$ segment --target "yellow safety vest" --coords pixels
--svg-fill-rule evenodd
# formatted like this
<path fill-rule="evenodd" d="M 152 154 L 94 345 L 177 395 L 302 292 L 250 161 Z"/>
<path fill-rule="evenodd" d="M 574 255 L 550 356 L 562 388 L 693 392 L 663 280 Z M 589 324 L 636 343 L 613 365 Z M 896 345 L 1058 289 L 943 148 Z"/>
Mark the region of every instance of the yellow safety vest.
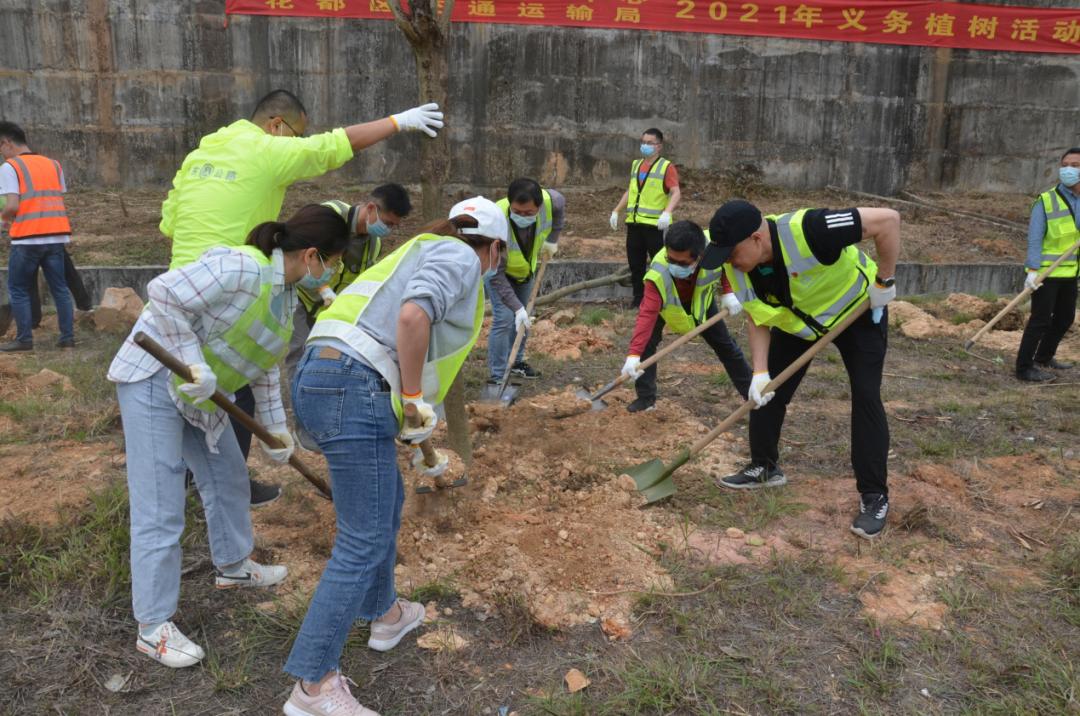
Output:
<path fill-rule="evenodd" d="M 706 312 L 713 303 L 717 284 L 722 278 L 722 269 L 711 270 L 698 269 L 689 312 L 684 308 L 674 284 L 670 271 L 665 247 L 654 258 L 644 280 L 653 282 L 660 294 L 662 303 L 660 314 L 667 326 L 674 332 L 680 334 L 687 333 L 705 320 Z"/>
<path fill-rule="evenodd" d="M 209 336 L 202 350 L 206 362 L 216 375 L 218 388 L 227 393 L 232 393 L 268 372 L 286 355 L 293 328 L 291 312 L 288 316 L 275 316 L 271 308 L 274 271 L 271 260 L 254 246 L 244 245 L 229 249 L 247 254 L 258 262 L 261 272 L 259 294 L 235 322 L 221 334 Z M 184 401 L 208 412 L 217 411 L 217 406 L 209 400 L 196 403 L 178 390 L 177 395 Z M 186 381 L 173 375 L 173 386 L 178 386 Z"/>
<path fill-rule="evenodd" d="M 459 241 L 455 238 L 422 233 L 405 243 L 385 258 L 364 272 L 344 290 L 330 306 L 320 313 L 310 334 L 308 341 L 321 337 L 331 337 L 341 340 L 360 354 L 391 386 L 393 408 L 400 427 L 403 420 L 399 368 L 386 349 L 358 327 L 359 320 L 376 294 L 402 265 L 407 257 L 420 250 L 423 243 L 441 241 Z M 439 345 L 432 340 L 423 366 L 422 388 L 425 398 L 437 404 L 442 402 L 479 335 L 483 321 L 485 300 L 482 282 L 478 282 L 473 327 L 469 338 L 459 345 Z"/>
<path fill-rule="evenodd" d="M 510 202 L 505 197 L 495 204 L 506 213 L 508 223 L 511 229 L 508 237 L 506 274 L 512 278 L 523 280 L 528 278 L 535 273 L 540 252 L 543 243 L 551 233 L 553 221 L 553 212 L 551 198 L 547 190 L 542 190 L 542 205 L 537 216 L 532 248 L 530 256 L 526 257 L 521 249 L 516 236 L 517 227 L 510 218 Z"/>
<path fill-rule="evenodd" d="M 667 204 L 668 198 L 664 185 L 664 178 L 670 162 L 663 158 L 657 158 L 650 168 L 643 185 L 639 188 L 638 177 L 638 170 L 644 159 L 638 159 L 633 162 L 629 185 L 626 224 L 636 223 L 656 226 Z"/>
<path fill-rule="evenodd" d="M 1043 241 L 1041 264 L 1042 269 L 1047 268 L 1064 253 L 1072 248 L 1070 256 L 1051 272 L 1047 278 L 1076 278 L 1080 272 L 1077 249 L 1072 247 L 1080 238 L 1080 233 L 1067 201 L 1059 195 L 1056 187 L 1041 194 L 1037 201 L 1041 201 L 1046 214 L 1047 226 Z"/>
<path fill-rule="evenodd" d="M 814 256 L 805 238 L 802 225 L 807 208 L 789 214 L 766 216 L 776 224 L 783 260 L 789 279 L 791 305 L 783 305 L 774 297 L 761 297 L 756 294 L 749 277 L 726 261 L 724 268 L 734 293 L 757 325 L 774 327 L 807 340 L 816 340 L 865 299 L 870 283 L 877 271 L 876 263 L 855 246 L 846 246 L 835 264 L 822 264 Z"/>

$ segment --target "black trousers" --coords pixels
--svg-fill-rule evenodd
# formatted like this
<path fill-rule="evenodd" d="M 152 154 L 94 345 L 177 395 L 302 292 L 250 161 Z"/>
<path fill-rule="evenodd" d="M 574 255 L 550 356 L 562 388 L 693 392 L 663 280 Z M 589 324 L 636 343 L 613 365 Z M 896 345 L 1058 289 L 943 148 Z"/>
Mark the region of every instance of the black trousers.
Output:
<path fill-rule="evenodd" d="M 1016 365 L 1017 372 L 1033 367 L 1033 362 L 1048 363 L 1053 359 L 1060 342 L 1072 324 L 1076 310 L 1078 290 L 1077 278 L 1046 278 L 1041 287 L 1031 295 L 1031 314 L 1023 334 L 1017 356 Z"/>
<path fill-rule="evenodd" d="M 235 392 L 234 397 L 235 404 L 250 416 L 254 416 L 255 410 L 255 400 L 253 392 L 250 386 L 244 386 Z M 243 455 L 246 461 L 249 454 L 252 440 L 252 433 L 242 426 L 240 423 L 230 416 L 230 420 L 240 448 Z"/>
<path fill-rule="evenodd" d="M 869 310 L 835 339 L 834 343 L 840 351 L 849 378 L 851 394 L 851 461 L 859 493 L 887 494 L 887 458 L 889 447 L 889 429 L 880 391 L 887 340 L 888 313 L 887 308 L 879 324 L 873 324 Z M 798 371 L 777 390 L 773 399 L 763 407 L 750 411 L 749 433 L 752 463 L 776 466 L 779 460 L 778 445 L 787 407 L 807 370 L 808 364 Z M 807 341 L 773 328 L 771 334 L 768 361 L 770 375 L 775 377 L 813 345 L 813 341 Z"/>
<path fill-rule="evenodd" d="M 733 384 L 741 396 L 746 399 L 752 377 L 752 371 L 736 341 L 732 338 L 722 319 L 700 335 L 714 352 L 723 365 Z M 655 399 L 657 392 L 657 363 L 645 369 L 642 376 L 635 382 L 635 388 L 638 398 Z M 653 356 L 661 342 L 665 323 L 663 318 L 658 317 L 652 334 L 641 357 L 643 361 Z M 717 309 L 715 303 L 706 311 L 706 319 L 716 314 Z"/>
<path fill-rule="evenodd" d="M 640 305 L 644 292 L 644 277 L 653 256 L 663 248 L 663 233 L 653 225 L 633 223 L 627 223 L 626 251 L 633 294 L 633 300 L 632 307 L 636 308 Z"/>
<path fill-rule="evenodd" d="M 70 253 L 65 249 L 64 253 L 65 265 L 65 278 L 68 288 L 72 295 L 76 306 L 79 310 L 88 311 L 93 308 L 91 298 L 71 258 Z M 40 326 L 42 314 L 40 294 L 38 288 L 38 277 L 40 273 L 40 268 L 35 274 L 30 292 L 32 319 L 32 327 L 36 328 Z"/>

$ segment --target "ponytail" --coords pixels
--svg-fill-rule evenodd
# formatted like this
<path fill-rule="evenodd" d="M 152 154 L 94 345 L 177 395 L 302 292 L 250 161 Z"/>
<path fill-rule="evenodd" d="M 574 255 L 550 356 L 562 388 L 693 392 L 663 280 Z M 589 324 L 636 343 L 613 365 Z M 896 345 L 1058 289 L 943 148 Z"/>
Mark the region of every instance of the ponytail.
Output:
<path fill-rule="evenodd" d="M 246 244 L 256 246 L 265 256 L 270 257 L 276 248 L 286 252 L 316 248 L 323 259 L 344 252 L 350 237 L 349 225 L 341 215 L 330 207 L 318 204 L 310 204 L 303 207 L 285 222 L 273 221 L 260 224 L 250 231 Z"/>
<path fill-rule="evenodd" d="M 265 222 L 255 227 L 249 235 L 247 243 L 257 247 L 265 256 L 270 257 L 274 249 L 280 247 L 280 236 L 288 231 L 286 224 L 283 222 L 271 221 L 273 222 Z"/>

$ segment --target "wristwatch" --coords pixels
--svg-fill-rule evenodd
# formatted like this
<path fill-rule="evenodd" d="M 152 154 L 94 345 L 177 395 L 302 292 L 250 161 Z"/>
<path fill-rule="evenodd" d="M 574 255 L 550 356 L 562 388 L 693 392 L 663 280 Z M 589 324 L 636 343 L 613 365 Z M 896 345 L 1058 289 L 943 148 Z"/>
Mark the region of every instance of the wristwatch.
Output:
<path fill-rule="evenodd" d="M 876 277 L 875 280 L 876 285 L 883 288 L 892 288 L 895 284 L 895 277 L 891 277 L 887 278 Z"/>

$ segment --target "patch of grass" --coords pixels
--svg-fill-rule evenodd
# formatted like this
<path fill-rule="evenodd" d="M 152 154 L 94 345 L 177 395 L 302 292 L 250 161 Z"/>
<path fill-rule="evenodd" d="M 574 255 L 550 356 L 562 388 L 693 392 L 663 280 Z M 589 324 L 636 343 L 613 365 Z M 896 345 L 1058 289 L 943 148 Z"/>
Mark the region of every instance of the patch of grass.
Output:
<path fill-rule="evenodd" d="M 881 638 L 875 641 L 861 643 L 857 648 L 857 656 L 854 668 L 849 671 L 845 679 L 847 683 L 873 700 L 886 699 L 900 687 L 903 669 L 907 661 L 903 648 L 891 634 L 885 633 Z"/>
<path fill-rule="evenodd" d="M 949 318 L 949 321 L 954 325 L 962 325 L 978 318 L 978 316 L 976 316 L 964 313 L 957 313 Z"/>
<path fill-rule="evenodd" d="M 1049 581 L 1053 587 L 1051 593 L 1055 609 L 1062 618 L 1074 626 L 1080 626 L 1080 535 L 1070 534 L 1063 542 L 1055 547 L 1045 558 Z"/>
<path fill-rule="evenodd" d="M 435 580 L 415 587 L 411 592 L 409 596 L 409 600 L 425 603 L 432 601 L 443 601 L 454 598 L 459 597 L 459 592 L 455 586 L 450 582 L 446 580 Z"/>
<path fill-rule="evenodd" d="M 493 601 L 496 612 L 503 626 L 504 642 L 507 646 L 513 646 L 524 643 L 529 643 L 539 637 L 550 634 L 552 630 L 539 622 L 531 610 L 525 597 L 519 593 L 506 593 L 496 596 Z"/>
<path fill-rule="evenodd" d="M 727 387 L 733 385 L 730 377 L 726 371 L 719 371 L 710 374 L 708 379 L 710 384 L 715 387 Z"/>
<path fill-rule="evenodd" d="M 714 487 L 709 481 L 710 498 L 707 503 L 711 509 L 705 512 L 702 524 L 723 528 L 736 527 L 748 531 L 758 530 L 784 516 L 797 514 L 809 508 L 805 503 L 797 502 L 790 491 L 781 490 L 731 491 Z"/>
<path fill-rule="evenodd" d="M 593 306 L 582 310 L 577 317 L 578 322 L 590 326 L 596 326 L 606 321 L 610 321 L 613 316 L 612 311 L 606 307 L 598 306 Z"/>

